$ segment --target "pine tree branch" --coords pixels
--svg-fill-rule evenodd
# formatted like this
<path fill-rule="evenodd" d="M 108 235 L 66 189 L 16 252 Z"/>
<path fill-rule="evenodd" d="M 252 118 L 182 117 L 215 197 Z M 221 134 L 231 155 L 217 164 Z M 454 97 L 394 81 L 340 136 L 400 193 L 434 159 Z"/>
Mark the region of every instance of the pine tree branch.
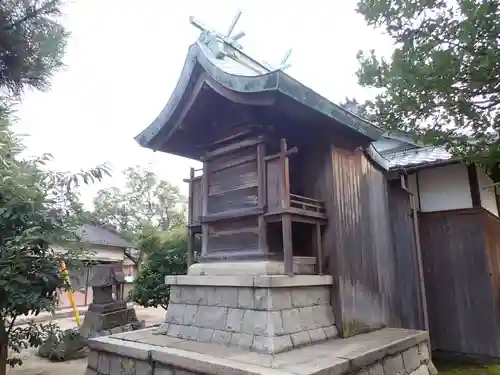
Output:
<path fill-rule="evenodd" d="M 3 28 L 4 31 L 11 31 L 16 28 L 20 25 L 32 19 L 37 17 L 41 14 L 48 10 L 53 9 L 55 10 L 54 5 L 53 6 L 54 1 L 49 2 L 43 5 L 39 8 L 30 8 L 26 10 L 26 14 L 22 17 L 14 22 L 6 25 Z"/>

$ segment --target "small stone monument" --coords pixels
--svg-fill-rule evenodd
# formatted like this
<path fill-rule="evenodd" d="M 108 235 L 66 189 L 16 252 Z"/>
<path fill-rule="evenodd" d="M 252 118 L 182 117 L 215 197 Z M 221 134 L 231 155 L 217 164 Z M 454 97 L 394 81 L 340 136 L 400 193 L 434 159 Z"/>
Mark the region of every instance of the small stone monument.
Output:
<path fill-rule="evenodd" d="M 144 328 L 144 321 L 138 321 L 134 307 L 128 307 L 126 301 L 121 298 L 121 291 L 125 281 L 123 272 L 117 270 L 114 265 L 101 264 L 94 267 L 94 273 L 89 282 L 93 292 L 93 301 L 90 305 L 85 315 L 84 321 L 80 330 L 81 335 L 85 337 L 101 336 Z M 113 297 L 113 288 L 115 288 L 115 297 Z"/>

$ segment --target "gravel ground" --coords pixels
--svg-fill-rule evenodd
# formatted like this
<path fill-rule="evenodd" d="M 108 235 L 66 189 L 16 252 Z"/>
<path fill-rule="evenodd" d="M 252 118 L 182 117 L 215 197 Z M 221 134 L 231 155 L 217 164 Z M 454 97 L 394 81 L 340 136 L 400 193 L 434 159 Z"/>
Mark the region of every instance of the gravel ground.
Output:
<path fill-rule="evenodd" d="M 20 353 L 23 360 L 23 365 L 7 369 L 7 375 L 84 375 L 87 363 L 87 359 L 85 358 L 61 363 L 51 362 L 45 359 L 36 356 L 37 349 L 30 349 Z M 147 326 L 158 324 L 162 322 L 166 312 L 161 308 L 145 308 L 135 307 L 139 320 L 145 320 Z M 76 326 L 75 318 L 65 318 L 56 320 L 56 321 L 62 329 L 68 329 Z"/>

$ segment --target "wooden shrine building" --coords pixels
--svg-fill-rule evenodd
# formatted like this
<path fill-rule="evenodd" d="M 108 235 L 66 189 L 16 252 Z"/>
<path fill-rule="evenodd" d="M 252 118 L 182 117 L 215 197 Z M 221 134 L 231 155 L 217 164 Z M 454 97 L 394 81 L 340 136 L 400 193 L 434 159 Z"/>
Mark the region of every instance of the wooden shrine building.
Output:
<path fill-rule="evenodd" d="M 151 149 L 203 161 L 203 169 L 190 172 L 189 223 L 190 237 L 201 233 L 202 250 L 198 262 L 225 262 L 279 260 L 284 262 L 285 273 L 327 273 L 333 275 L 332 305 L 341 333 L 345 336 L 374 327 L 387 325 L 396 326 L 400 320 L 396 310 L 395 258 L 391 247 L 386 182 L 383 172 L 364 150 L 384 133 L 380 128 L 329 101 L 280 70 L 273 70 L 248 57 L 239 49 L 210 32 L 203 32 L 197 43 L 191 46 L 179 81 L 168 103 L 153 123 L 135 138 L 140 145 Z"/>
<path fill-rule="evenodd" d="M 252 267 L 254 274 L 287 276 L 290 289 L 305 290 L 312 285 L 321 285 L 331 292 L 330 304 L 338 334 L 347 337 L 384 327 L 430 330 L 433 348 L 440 351 L 500 359 L 500 313 L 498 291 L 500 283 L 500 236 L 500 188 L 487 189 L 495 181 L 473 166 L 466 166 L 442 149 L 418 144 L 405 134 L 388 135 L 354 113 L 331 102 L 286 74 L 281 67 L 276 69 L 254 60 L 243 52 L 237 41 L 196 24 L 202 31 L 197 42 L 190 46 L 183 70 L 172 96 L 157 118 L 136 139 L 142 147 L 201 161 L 203 168 L 191 171 L 189 181 L 189 264 L 193 264 L 193 244 L 195 236 L 201 237 L 201 252 L 180 287 L 191 288 L 196 282 L 201 293 L 209 275 L 232 275 L 232 289 L 243 287 L 245 273 Z M 188 279 L 195 274 L 199 279 Z M 175 313 L 169 308 L 167 315 Z"/>

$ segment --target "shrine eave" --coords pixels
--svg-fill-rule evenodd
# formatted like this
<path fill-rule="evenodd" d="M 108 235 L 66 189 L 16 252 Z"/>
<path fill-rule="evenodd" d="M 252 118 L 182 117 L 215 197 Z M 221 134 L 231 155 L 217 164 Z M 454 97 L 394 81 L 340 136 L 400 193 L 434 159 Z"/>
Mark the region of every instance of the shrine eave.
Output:
<path fill-rule="evenodd" d="M 217 85 L 239 96 L 257 97 L 266 95 L 286 96 L 303 106 L 326 116 L 332 120 L 332 125 L 339 123 L 368 141 L 378 140 L 383 135 L 383 130 L 340 106 L 328 100 L 280 70 L 273 71 L 261 74 L 246 68 L 240 72 L 236 69 L 228 69 L 224 62 L 210 55 L 205 47 L 198 42 L 190 46 L 181 75 L 171 96 L 164 108 L 153 122 L 134 138 L 142 147 L 158 150 L 165 144 L 175 131 L 179 123 L 179 116 L 199 82 L 201 76 L 209 86 Z"/>

